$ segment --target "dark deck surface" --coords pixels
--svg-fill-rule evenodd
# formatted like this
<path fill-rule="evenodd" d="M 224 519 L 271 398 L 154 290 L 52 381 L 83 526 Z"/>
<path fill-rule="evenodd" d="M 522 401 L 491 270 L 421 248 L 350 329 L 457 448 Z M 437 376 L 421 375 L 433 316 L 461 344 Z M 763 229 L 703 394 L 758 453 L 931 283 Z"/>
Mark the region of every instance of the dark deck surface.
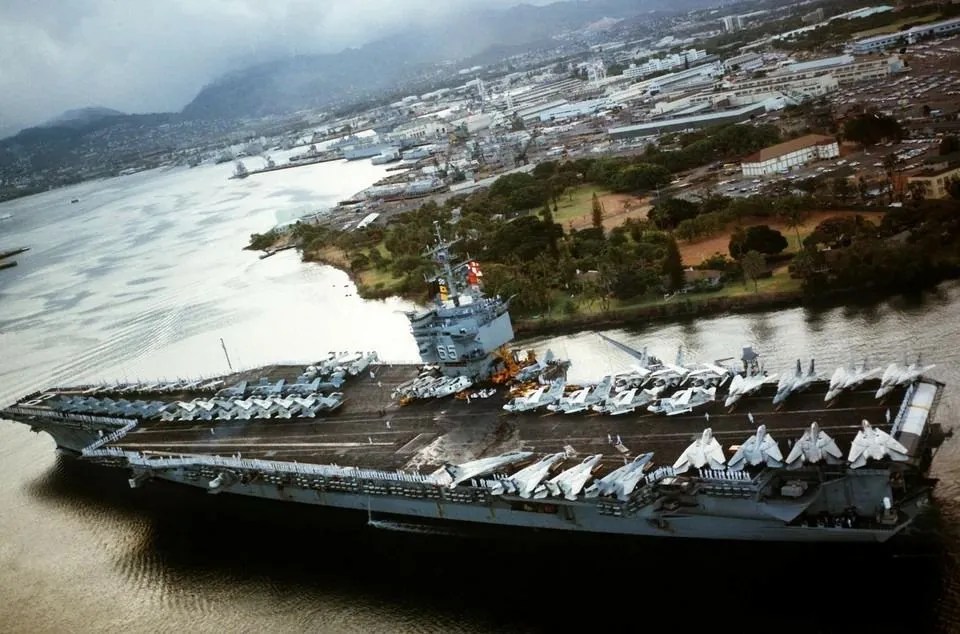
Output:
<path fill-rule="evenodd" d="M 792 395 L 779 412 L 771 404 L 776 385 L 765 386 L 761 394 L 742 399 L 730 415 L 719 401 L 698 409 L 695 414 L 669 417 L 644 413 L 612 417 L 589 414 L 568 415 L 547 413 L 509 414 L 503 411 L 505 389 L 487 399 L 474 399 L 469 403 L 451 398 L 399 405 L 389 397 L 395 386 L 415 376 L 418 366 L 376 366 L 377 379 L 371 379 L 366 372 L 341 387 L 347 398 L 341 409 L 323 418 L 176 422 L 147 421 L 112 446 L 139 451 L 167 454 L 217 454 L 370 468 L 430 471 L 445 462 L 457 463 L 519 449 L 541 453 L 558 452 L 569 445 L 581 456 L 602 453 L 606 467 L 620 466 L 624 457 L 652 451 L 658 464 L 672 464 L 689 444 L 709 426 L 730 457 L 730 446 L 743 443 L 763 423 L 786 455 L 789 441 L 794 443 L 815 420 L 846 454 L 863 418 L 887 432 L 886 409 L 895 417 L 905 392 L 898 389 L 881 402 L 873 398 L 879 381 L 869 381 L 856 391 L 842 394 L 829 408 L 823 401 L 827 382 L 816 384 L 804 393 Z M 260 373 L 276 379 L 290 373 L 278 367 Z M 608 443 L 608 434 L 615 440 L 618 434 L 628 454 Z M 750 422 L 746 413 L 753 413 L 754 423 Z M 708 423 L 703 412 L 710 412 Z"/>

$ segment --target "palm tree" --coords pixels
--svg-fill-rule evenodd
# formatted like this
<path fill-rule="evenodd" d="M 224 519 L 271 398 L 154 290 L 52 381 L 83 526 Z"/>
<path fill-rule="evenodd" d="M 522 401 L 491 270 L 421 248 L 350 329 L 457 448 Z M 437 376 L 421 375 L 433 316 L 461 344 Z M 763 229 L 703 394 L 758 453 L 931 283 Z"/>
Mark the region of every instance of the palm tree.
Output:
<path fill-rule="evenodd" d="M 799 228 L 803 226 L 806 214 L 796 199 L 792 197 L 781 198 L 778 202 L 779 214 L 782 218 L 786 227 L 795 231 L 798 251 L 803 249 L 799 232 Z"/>
<path fill-rule="evenodd" d="M 897 168 L 899 162 L 895 154 L 891 153 L 885 156 L 883 160 L 884 167 L 886 171 L 890 193 L 890 202 L 893 203 L 895 190 L 894 183 L 894 176 L 895 172 L 900 172 Z"/>

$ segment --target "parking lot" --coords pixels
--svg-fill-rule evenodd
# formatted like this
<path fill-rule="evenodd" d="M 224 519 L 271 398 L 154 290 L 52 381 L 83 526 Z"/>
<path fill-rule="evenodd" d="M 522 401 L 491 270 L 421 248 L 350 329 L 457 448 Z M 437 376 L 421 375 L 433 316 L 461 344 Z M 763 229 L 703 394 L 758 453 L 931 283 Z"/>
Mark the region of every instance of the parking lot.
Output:
<path fill-rule="evenodd" d="M 939 138 L 906 139 L 900 143 L 888 143 L 864 150 L 851 146 L 841 146 L 841 156 L 835 159 L 812 162 L 785 174 L 781 173 L 762 177 L 746 177 L 742 175 L 739 165 L 725 168 L 719 171 L 679 179 L 674 185 L 672 193 L 677 196 L 692 198 L 701 197 L 712 193 L 730 197 L 743 197 L 759 194 L 763 188 L 781 181 L 798 182 L 808 178 L 823 177 L 827 178 L 842 177 L 862 179 L 868 183 L 886 179 L 885 157 L 892 154 L 897 157 L 896 170 L 906 171 L 922 166 L 924 157 L 936 149 Z"/>

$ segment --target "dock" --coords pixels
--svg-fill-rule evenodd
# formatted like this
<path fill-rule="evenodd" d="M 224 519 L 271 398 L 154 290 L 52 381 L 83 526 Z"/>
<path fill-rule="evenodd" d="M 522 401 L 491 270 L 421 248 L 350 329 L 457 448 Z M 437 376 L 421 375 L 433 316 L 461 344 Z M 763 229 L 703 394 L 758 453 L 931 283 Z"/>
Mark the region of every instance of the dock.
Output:
<path fill-rule="evenodd" d="M 297 245 L 293 244 L 283 246 L 269 249 L 259 256 L 259 259 L 265 259 L 274 255 L 280 252 L 292 249 L 295 249 Z"/>
<path fill-rule="evenodd" d="M 310 159 L 282 164 L 249 171 L 246 176 L 290 169 L 323 163 L 337 161 L 343 159 L 343 155 L 338 153 L 334 155 L 322 156 Z"/>

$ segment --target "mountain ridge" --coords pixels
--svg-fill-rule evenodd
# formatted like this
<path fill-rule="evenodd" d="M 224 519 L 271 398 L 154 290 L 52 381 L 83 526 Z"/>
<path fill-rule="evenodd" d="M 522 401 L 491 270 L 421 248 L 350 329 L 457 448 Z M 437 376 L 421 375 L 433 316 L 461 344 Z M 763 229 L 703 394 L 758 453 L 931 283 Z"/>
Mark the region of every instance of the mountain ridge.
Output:
<path fill-rule="evenodd" d="M 81 127 L 100 119 L 119 116 L 126 116 L 126 113 L 113 109 L 100 106 L 89 106 L 80 108 L 70 109 L 57 116 L 42 123 L 38 127 Z"/>
<path fill-rule="evenodd" d="M 325 107 L 343 99 L 360 99 L 409 79 L 426 65 L 468 59 L 494 47 L 509 47 L 547 40 L 565 31 L 582 28 L 598 20 L 633 16 L 661 7 L 676 8 L 677 3 L 660 0 L 568 0 L 540 6 L 521 4 L 504 10 L 478 9 L 449 18 L 442 27 L 411 27 L 362 46 L 331 54 L 304 55 L 267 62 L 233 72 L 208 83 L 182 111 L 186 118 L 224 118 L 273 114 L 309 108 Z M 679 4 L 702 4 L 702 0 L 680 0 Z"/>

